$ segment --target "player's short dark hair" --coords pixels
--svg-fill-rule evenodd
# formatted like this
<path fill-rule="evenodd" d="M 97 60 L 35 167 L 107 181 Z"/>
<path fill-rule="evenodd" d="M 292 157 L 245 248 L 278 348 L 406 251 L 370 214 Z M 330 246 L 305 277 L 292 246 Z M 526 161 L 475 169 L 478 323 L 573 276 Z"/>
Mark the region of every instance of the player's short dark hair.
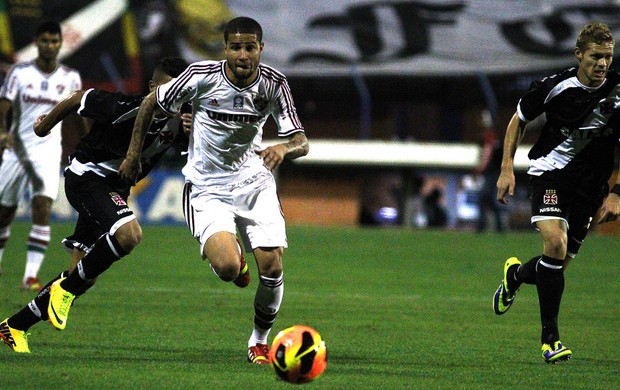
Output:
<path fill-rule="evenodd" d="M 615 45 L 615 41 L 609 27 L 605 23 L 599 22 L 592 22 L 583 27 L 578 36 L 576 43 L 576 47 L 583 52 L 587 50 L 588 44 L 593 43 L 598 45 L 607 44 Z"/>
<path fill-rule="evenodd" d="M 230 34 L 255 34 L 259 42 L 262 42 L 263 33 L 261 25 L 255 20 L 251 18 L 247 17 L 238 17 L 229 21 L 226 25 L 224 29 L 224 41 L 228 43 L 228 38 Z"/>
<path fill-rule="evenodd" d="M 61 35 L 61 27 L 59 23 L 55 21 L 48 20 L 41 23 L 37 28 L 35 33 L 35 37 L 37 37 L 44 33 L 56 34 Z"/>
<path fill-rule="evenodd" d="M 180 57 L 175 57 L 174 56 L 161 58 L 157 63 L 155 69 L 160 71 L 174 78 L 181 74 L 189 65 L 187 61 Z"/>

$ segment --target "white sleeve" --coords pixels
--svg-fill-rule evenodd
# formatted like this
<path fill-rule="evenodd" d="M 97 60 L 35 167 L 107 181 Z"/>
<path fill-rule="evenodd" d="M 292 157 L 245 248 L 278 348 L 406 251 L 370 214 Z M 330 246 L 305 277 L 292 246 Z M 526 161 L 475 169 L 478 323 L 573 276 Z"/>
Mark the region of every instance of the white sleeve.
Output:
<path fill-rule="evenodd" d="M 199 72 L 195 72 L 191 66 L 177 77 L 164 84 L 157 87 L 156 92 L 157 102 L 163 111 L 171 115 L 179 113 L 182 105 L 192 99 L 197 94 L 199 82 L 204 78 Z"/>
<path fill-rule="evenodd" d="M 287 137 L 299 131 L 305 131 L 299 119 L 293 100 L 293 98 L 288 83 L 285 79 L 276 92 L 276 111 L 273 116 L 278 128 L 278 137 Z"/>
<path fill-rule="evenodd" d="M 6 99 L 10 101 L 14 101 L 20 89 L 19 72 L 15 67 L 12 67 L 5 79 L 1 89 L 0 90 L 0 98 Z"/>

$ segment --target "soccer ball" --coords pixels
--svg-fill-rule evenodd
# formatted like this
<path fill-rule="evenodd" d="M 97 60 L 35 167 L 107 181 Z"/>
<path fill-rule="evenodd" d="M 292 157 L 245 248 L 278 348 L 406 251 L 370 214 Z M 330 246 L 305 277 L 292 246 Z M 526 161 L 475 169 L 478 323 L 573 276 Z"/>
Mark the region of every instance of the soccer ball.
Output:
<path fill-rule="evenodd" d="M 314 329 L 308 326 L 302 325 L 295 325 L 279 332 L 273 340 L 269 353 L 270 362 L 277 376 L 281 379 L 290 383 L 297 384 L 307 383 L 312 381 L 319 377 L 325 370 L 327 363 L 327 351 L 325 343 L 318 332 Z"/>

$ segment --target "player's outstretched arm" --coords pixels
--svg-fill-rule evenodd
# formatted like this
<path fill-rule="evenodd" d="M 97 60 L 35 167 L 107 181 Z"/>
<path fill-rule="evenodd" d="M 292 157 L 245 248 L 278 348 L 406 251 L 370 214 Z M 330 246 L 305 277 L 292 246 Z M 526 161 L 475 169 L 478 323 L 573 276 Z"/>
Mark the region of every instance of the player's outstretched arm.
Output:
<path fill-rule="evenodd" d="M 307 155 L 309 151 L 309 144 L 304 132 L 297 132 L 292 135 L 287 142 L 270 146 L 263 150 L 258 150 L 257 154 L 263 159 L 263 163 L 268 169 L 272 170 L 278 167 L 285 158 L 294 159 Z"/>
<path fill-rule="evenodd" d="M 134 185 L 141 171 L 141 165 L 140 158 L 145 136 L 152 120 L 156 103 L 156 99 L 155 90 L 145 97 L 141 104 L 135 120 L 131 140 L 125 158 L 119 168 L 119 174 L 122 179 Z"/>
<path fill-rule="evenodd" d="M 76 112 L 80 105 L 81 100 L 85 92 L 86 91 L 81 90 L 73 92 L 66 98 L 60 102 L 47 114 L 41 115 L 35 120 L 33 128 L 35 133 L 40 137 L 44 137 L 48 135 L 54 127 L 57 124 L 69 115 Z"/>
<path fill-rule="evenodd" d="M 524 132 L 525 123 L 519 117 L 517 113 L 515 113 L 508 124 L 504 141 L 503 158 L 502 157 L 501 171 L 497 183 L 497 200 L 503 204 L 508 204 L 507 195 L 512 196 L 514 193 L 515 184 L 514 165 L 514 157 L 518 146 Z"/>
<path fill-rule="evenodd" d="M 11 102 L 6 99 L 0 99 L 0 156 L 5 148 L 11 148 L 13 145 L 13 136 L 8 132 L 7 123 L 7 118 L 12 106 Z"/>

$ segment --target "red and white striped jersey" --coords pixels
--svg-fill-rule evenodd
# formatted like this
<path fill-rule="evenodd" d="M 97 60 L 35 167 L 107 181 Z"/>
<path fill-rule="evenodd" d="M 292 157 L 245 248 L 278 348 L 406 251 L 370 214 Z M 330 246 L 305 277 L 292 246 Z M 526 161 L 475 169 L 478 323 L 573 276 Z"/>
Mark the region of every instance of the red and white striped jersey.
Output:
<path fill-rule="evenodd" d="M 192 64 L 180 76 L 157 88 L 157 101 L 161 108 L 169 114 L 177 113 L 184 102 L 191 102 L 194 120 L 188 153 L 188 161 L 183 170 L 185 177 L 194 184 L 217 184 L 246 179 L 265 169 L 255 150 L 262 149 L 263 127 L 270 114 L 275 121 L 279 137 L 286 137 L 304 130 L 298 118 L 289 86 L 286 77 L 277 70 L 262 64 L 258 68 L 258 77 L 254 83 L 244 88 L 237 88 L 227 77 L 225 72 L 226 60 L 220 61 L 203 61 Z"/>

